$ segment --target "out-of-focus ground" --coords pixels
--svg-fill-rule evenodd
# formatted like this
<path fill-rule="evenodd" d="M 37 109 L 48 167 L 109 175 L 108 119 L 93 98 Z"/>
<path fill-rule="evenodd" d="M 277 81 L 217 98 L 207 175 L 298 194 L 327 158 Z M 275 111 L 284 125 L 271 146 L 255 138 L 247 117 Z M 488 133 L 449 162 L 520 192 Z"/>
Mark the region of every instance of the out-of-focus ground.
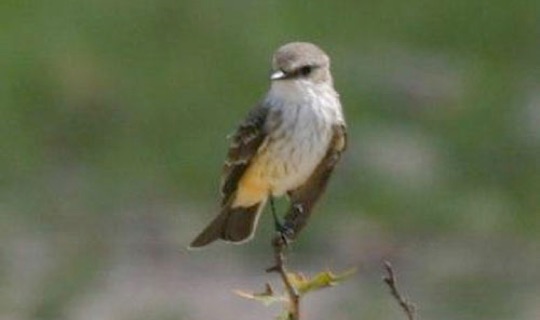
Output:
<path fill-rule="evenodd" d="M 371 4 L 354 1 L 92 1 L 80 2 L 61 0 L 34 3 L 5 0 L 0 5 L 0 319 L 12 320 L 265 319 L 273 319 L 280 307 L 266 307 L 233 295 L 233 289 L 260 291 L 267 280 L 278 286 L 277 277 L 263 272 L 271 263 L 271 220 L 265 215 L 254 241 L 243 246 L 217 244 L 201 251 L 186 251 L 186 245 L 216 213 L 220 167 L 226 151 L 226 136 L 267 89 L 270 55 L 281 44 L 295 40 L 314 41 L 331 54 L 336 85 L 341 95 L 349 123 L 349 148 L 309 226 L 290 250 L 290 266 L 309 275 L 328 268 L 338 272 L 356 266 L 359 272 L 340 286 L 309 295 L 303 303 L 306 319 L 405 319 L 382 282 L 382 259 L 393 261 L 403 292 L 417 304 L 422 319 L 501 319 L 540 320 L 540 1 L 379 1 Z"/>

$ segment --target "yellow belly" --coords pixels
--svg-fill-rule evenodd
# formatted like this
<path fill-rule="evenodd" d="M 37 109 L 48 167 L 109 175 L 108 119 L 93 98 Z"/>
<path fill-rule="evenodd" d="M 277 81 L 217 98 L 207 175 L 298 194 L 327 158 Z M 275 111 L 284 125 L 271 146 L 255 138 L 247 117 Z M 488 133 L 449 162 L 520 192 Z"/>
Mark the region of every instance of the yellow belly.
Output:
<path fill-rule="evenodd" d="M 241 206 L 242 207 L 246 207 L 254 205 L 266 199 L 270 192 L 270 185 L 268 179 L 265 179 L 265 168 L 263 165 L 264 161 L 260 161 L 260 157 L 257 157 L 252 163 L 239 181 L 235 198 L 232 206 L 235 207 Z"/>

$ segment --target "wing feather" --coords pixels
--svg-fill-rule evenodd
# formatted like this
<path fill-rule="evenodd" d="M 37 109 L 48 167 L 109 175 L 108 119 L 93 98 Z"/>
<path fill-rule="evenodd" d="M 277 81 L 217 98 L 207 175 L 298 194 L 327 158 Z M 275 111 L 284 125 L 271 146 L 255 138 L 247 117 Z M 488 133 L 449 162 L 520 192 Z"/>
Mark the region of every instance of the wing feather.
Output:
<path fill-rule="evenodd" d="M 221 184 L 222 206 L 228 202 L 237 189 L 238 183 L 245 171 L 263 143 L 267 135 L 265 128 L 266 119 L 268 114 L 268 108 L 261 103 L 251 110 L 245 120 L 241 123 L 232 137 L 225 163 L 223 167 Z"/>

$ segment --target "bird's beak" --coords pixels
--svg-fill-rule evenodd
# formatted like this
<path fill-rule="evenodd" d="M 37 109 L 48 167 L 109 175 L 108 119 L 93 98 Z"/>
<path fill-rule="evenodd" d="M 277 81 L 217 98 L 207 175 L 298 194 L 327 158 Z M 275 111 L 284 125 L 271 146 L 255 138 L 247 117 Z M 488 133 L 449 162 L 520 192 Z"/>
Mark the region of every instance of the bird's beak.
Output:
<path fill-rule="evenodd" d="M 271 80 L 277 80 L 284 79 L 286 76 L 286 72 L 285 74 L 282 70 L 278 70 L 274 72 L 273 72 L 270 77 Z"/>

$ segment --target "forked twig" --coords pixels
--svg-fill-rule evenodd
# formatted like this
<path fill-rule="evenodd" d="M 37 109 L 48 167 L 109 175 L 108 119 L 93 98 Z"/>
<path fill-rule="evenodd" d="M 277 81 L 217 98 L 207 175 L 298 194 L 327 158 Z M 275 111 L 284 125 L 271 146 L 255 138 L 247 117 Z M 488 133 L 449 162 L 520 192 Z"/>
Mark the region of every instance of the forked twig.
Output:
<path fill-rule="evenodd" d="M 384 267 L 387 273 L 387 275 L 383 277 L 383 280 L 389 287 L 392 295 L 399 304 L 401 308 L 407 316 L 408 320 L 415 320 L 415 306 L 404 298 L 400 293 L 397 288 L 397 282 L 392 266 L 389 261 L 384 261 Z"/>
<path fill-rule="evenodd" d="M 289 298 L 288 319 L 291 320 L 300 320 L 300 296 L 297 290 L 293 285 L 290 280 L 284 264 L 285 258 L 283 250 L 286 245 L 285 240 L 280 236 L 282 235 L 277 235 L 272 242 L 272 244 L 274 251 L 275 265 L 265 271 L 270 272 L 275 272 L 279 273 L 282 280 L 286 289 Z"/>

